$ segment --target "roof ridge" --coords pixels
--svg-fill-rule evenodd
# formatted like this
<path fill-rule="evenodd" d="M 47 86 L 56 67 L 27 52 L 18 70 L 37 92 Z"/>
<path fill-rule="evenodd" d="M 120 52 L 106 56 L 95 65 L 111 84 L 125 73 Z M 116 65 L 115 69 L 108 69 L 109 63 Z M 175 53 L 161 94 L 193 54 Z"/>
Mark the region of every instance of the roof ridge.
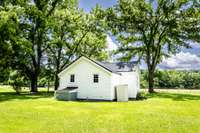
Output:
<path fill-rule="evenodd" d="M 63 71 L 62 70 L 59 74 L 63 72 L 64 70 L 65 72 L 65 69 L 78 60 L 82 57 L 84 57 L 89 60 L 95 63 L 105 69 L 110 72 L 115 73 L 120 75 L 121 74 L 117 72 L 129 72 L 133 71 L 134 66 L 138 64 L 137 63 L 136 61 L 126 62 L 112 62 L 102 61 L 98 61 L 82 55 L 82 56 L 79 57 L 66 66 Z"/>

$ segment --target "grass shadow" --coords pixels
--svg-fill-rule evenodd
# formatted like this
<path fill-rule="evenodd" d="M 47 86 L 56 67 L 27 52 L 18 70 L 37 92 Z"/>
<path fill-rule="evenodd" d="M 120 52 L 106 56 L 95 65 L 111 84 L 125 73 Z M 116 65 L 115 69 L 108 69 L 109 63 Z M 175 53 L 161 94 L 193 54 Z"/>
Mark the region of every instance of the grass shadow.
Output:
<path fill-rule="evenodd" d="M 45 92 L 39 92 L 35 94 L 31 94 L 30 92 L 22 92 L 21 94 L 17 94 L 14 92 L 0 92 L 0 102 L 15 100 L 27 100 L 36 99 L 45 98 L 49 98 L 53 97 L 54 92 L 53 94 L 53 92 L 47 92 L 49 93 Z"/>
<path fill-rule="evenodd" d="M 19 95 L 14 92 L 0 92 L 0 102 L 16 100 L 31 100 L 43 98 L 49 98 L 53 97 L 54 93 L 55 92 L 51 92 L 53 91 L 47 93 L 47 92 L 42 91 L 35 94 L 31 94 L 30 92 L 23 92 L 20 94 Z M 143 99 L 142 100 L 145 100 L 151 98 L 162 98 L 171 99 L 177 101 L 197 100 L 200 100 L 200 95 L 191 94 L 177 93 L 158 92 L 157 92 L 152 94 L 147 94 L 144 96 L 147 98 Z M 99 100 L 79 100 L 76 102 L 106 102 L 106 99 L 105 101 Z M 128 99 L 131 101 L 139 101 L 135 99 L 134 99 Z M 111 102 L 116 102 L 116 100 L 115 100 Z M 140 101 L 141 99 L 139 100 Z"/>
<path fill-rule="evenodd" d="M 196 100 L 200 100 L 200 95 L 189 94 L 177 93 L 171 93 L 161 92 L 158 92 L 154 93 L 145 95 L 148 97 L 146 98 L 164 98 L 171 99 L 175 101 L 181 101 Z"/>

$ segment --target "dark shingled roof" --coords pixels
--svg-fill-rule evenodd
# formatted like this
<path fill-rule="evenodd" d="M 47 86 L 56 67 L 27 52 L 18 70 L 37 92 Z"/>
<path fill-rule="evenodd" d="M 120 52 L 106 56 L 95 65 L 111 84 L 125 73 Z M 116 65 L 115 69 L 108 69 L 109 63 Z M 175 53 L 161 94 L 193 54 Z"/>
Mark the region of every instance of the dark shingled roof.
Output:
<path fill-rule="evenodd" d="M 75 62 L 82 57 L 84 57 L 90 60 L 96 64 L 113 73 L 115 73 L 121 75 L 119 72 L 128 72 L 133 71 L 134 66 L 137 64 L 137 63 L 133 61 L 134 62 L 112 62 L 114 63 L 108 62 L 101 62 L 93 60 L 85 56 L 81 56 L 75 60 L 65 67 L 65 69 Z"/>
<path fill-rule="evenodd" d="M 133 69 L 136 64 L 136 62 L 116 62 L 112 63 L 108 62 L 97 62 L 97 63 L 113 72 L 128 72 L 133 71 Z"/>

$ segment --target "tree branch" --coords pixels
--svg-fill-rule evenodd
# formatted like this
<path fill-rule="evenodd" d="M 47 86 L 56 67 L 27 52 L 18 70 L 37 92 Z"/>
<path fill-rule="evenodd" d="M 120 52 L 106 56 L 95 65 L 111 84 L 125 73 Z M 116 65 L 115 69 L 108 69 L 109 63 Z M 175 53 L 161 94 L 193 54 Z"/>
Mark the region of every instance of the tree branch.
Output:
<path fill-rule="evenodd" d="M 56 6 L 59 1 L 60 0 L 56 0 L 52 2 L 52 7 L 49 11 L 46 16 L 47 16 L 47 17 L 51 15 L 51 14 L 54 10 Z"/>
<path fill-rule="evenodd" d="M 75 43 L 76 47 L 72 50 L 72 52 L 69 56 L 67 61 L 65 61 L 65 62 L 61 67 L 62 70 L 66 65 L 68 61 L 69 63 L 69 61 L 72 56 L 77 50 L 81 42 L 87 34 L 89 31 L 90 30 L 86 31 L 77 43 L 76 45 Z"/>
<path fill-rule="evenodd" d="M 158 58 L 160 54 L 161 48 L 161 44 L 160 44 L 164 36 L 167 29 L 167 25 L 162 32 L 159 36 L 159 37 L 158 41 L 156 45 L 158 46 L 156 50 L 155 49 L 155 54 L 152 61 L 153 61 L 152 64 L 151 63 L 153 69 L 155 70 L 155 66 L 157 65 L 158 61 L 159 58 Z"/>

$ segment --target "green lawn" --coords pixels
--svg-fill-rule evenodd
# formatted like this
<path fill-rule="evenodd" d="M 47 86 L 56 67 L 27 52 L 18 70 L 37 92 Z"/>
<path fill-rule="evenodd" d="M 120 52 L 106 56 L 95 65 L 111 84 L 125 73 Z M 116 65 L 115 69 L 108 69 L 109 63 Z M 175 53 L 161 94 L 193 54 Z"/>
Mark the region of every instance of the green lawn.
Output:
<path fill-rule="evenodd" d="M 179 92 L 180 93 L 161 92 L 156 94 L 148 95 L 148 100 L 138 101 L 132 101 L 123 103 L 117 102 L 70 102 L 56 101 L 53 97 L 53 93 L 42 92 L 36 95 L 31 95 L 26 92 L 18 96 L 13 93 L 10 89 L 0 87 L 0 133 L 200 133 L 200 93 L 197 92 L 188 94 Z"/>

